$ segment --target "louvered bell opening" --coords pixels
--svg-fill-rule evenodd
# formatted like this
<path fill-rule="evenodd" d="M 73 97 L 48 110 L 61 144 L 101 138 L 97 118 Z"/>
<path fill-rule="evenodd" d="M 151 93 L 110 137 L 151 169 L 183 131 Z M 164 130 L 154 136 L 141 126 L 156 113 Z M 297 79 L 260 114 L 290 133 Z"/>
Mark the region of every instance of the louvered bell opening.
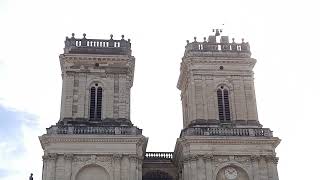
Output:
<path fill-rule="evenodd" d="M 222 93 L 221 89 L 218 89 L 217 91 L 218 105 L 219 116 L 219 120 L 222 121 L 224 120 L 223 103 Z"/>
<path fill-rule="evenodd" d="M 91 87 L 90 92 L 90 107 L 89 112 L 90 110 L 89 115 L 90 117 L 88 118 L 93 119 L 95 118 L 95 113 L 96 97 L 96 89 L 95 87 Z"/>
<path fill-rule="evenodd" d="M 229 95 L 228 90 L 224 89 L 223 94 L 224 107 L 225 115 L 225 119 L 226 121 L 230 121 L 231 120 L 230 116 L 230 112 L 229 99 Z"/>
<path fill-rule="evenodd" d="M 101 120 L 102 104 L 102 88 L 100 87 L 98 87 L 97 92 L 97 99 L 96 114 L 96 118 L 97 120 Z"/>

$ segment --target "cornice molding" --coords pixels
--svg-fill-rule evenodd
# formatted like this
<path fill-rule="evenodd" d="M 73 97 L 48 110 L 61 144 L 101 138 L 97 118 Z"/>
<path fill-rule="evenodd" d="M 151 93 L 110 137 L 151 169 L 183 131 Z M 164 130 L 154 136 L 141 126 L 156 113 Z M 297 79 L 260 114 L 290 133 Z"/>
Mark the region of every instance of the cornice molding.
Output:
<path fill-rule="evenodd" d="M 39 137 L 41 144 L 41 145 L 44 150 L 44 147 L 51 143 L 66 143 L 64 142 L 71 143 L 111 143 L 109 142 L 115 143 L 113 142 L 120 143 L 136 143 L 137 145 L 144 144 L 143 142 L 147 141 L 147 139 L 143 136 L 142 135 L 138 136 L 126 136 L 114 135 L 107 137 L 99 137 L 89 136 L 69 135 L 44 135 Z"/>
<path fill-rule="evenodd" d="M 188 136 L 188 137 L 179 138 L 177 143 L 183 146 L 183 145 L 193 143 L 212 144 L 218 145 L 216 144 L 235 145 L 241 145 L 260 144 L 271 144 L 274 148 L 279 144 L 281 140 L 280 139 L 276 137 L 268 138 L 246 137 L 244 138 L 240 137 L 236 138 L 230 137 L 232 138 L 223 138 L 205 137 Z"/>

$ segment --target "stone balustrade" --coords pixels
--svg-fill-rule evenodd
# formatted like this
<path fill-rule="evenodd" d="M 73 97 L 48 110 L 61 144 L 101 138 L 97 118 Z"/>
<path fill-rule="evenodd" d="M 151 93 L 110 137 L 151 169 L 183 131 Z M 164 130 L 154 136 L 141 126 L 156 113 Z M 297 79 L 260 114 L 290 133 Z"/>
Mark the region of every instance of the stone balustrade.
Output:
<path fill-rule="evenodd" d="M 203 42 L 198 42 L 195 36 L 193 43 L 188 41 L 187 40 L 187 44 L 185 48 L 185 52 L 184 56 L 186 57 L 191 56 L 211 56 L 216 57 L 214 56 L 221 57 L 229 56 L 240 57 L 251 57 L 250 46 L 248 42 L 244 42 L 244 39 L 242 39 L 242 43 L 236 43 L 233 37 L 233 42 L 230 43 L 229 40 L 228 36 L 221 36 L 220 42 L 216 41 L 217 36 L 210 36 L 208 42 L 206 38 L 205 37 Z"/>
<path fill-rule="evenodd" d="M 49 128 L 47 128 L 47 134 L 96 134 L 115 135 L 142 135 L 142 129 L 140 129 L 134 126 L 127 127 L 123 127 L 119 126 L 120 127 L 114 126 L 98 126 L 94 127 L 86 126 L 52 126 Z"/>
<path fill-rule="evenodd" d="M 200 127 L 193 127 L 189 128 L 186 128 L 181 131 L 180 137 L 189 136 L 245 136 L 264 137 L 273 137 L 272 131 L 268 128 L 218 128 Z"/>
<path fill-rule="evenodd" d="M 65 43 L 65 47 L 64 49 L 65 53 L 76 54 L 100 54 L 121 55 L 131 55 L 131 44 L 130 39 L 126 40 L 125 40 L 123 34 L 121 40 L 115 40 L 113 39 L 113 35 L 110 35 L 110 39 L 106 40 L 107 39 L 88 39 L 86 38 L 86 34 L 83 34 L 83 38 L 75 38 L 73 33 L 71 38 L 67 37 L 66 38 Z"/>
<path fill-rule="evenodd" d="M 146 152 L 145 157 L 145 159 L 172 159 L 173 157 L 173 152 Z"/>

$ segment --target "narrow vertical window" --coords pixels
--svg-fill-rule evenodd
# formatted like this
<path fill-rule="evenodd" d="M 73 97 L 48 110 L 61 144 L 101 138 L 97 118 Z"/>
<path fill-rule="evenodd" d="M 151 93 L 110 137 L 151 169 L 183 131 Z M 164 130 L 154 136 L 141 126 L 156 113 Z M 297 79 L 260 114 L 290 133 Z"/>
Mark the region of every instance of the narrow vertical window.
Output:
<path fill-rule="evenodd" d="M 217 91 L 218 104 L 219 120 L 223 122 L 227 122 L 231 120 L 230 112 L 229 97 L 229 91 L 224 86 L 220 86 Z"/>
<path fill-rule="evenodd" d="M 102 100 L 102 88 L 97 85 L 99 84 L 95 84 L 95 86 L 91 87 L 90 90 L 90 99 L 89 118 L 92 120 L 101 120 Z"/>
<path fill-rule="evenodd" d="M 103 88 L 99 87 L 97 89 L 97 102 L 96 113 L 96 117 L 97 119 L 101 119 L 101 115 L 102 103 L 102 89 Z"/>

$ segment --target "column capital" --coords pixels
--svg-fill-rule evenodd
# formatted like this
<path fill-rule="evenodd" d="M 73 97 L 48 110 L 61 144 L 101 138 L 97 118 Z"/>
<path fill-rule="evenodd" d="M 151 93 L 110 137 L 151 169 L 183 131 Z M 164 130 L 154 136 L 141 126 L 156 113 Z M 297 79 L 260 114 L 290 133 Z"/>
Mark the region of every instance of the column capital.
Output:
<path fill-rule="evenodd" d="M 279 158 L 275 156 L 271 155 L 267 155 L 266 157 L 265 155 L 265 158 L 267 162 L 271 162 L 275 164 L 279 164 L 278 163 Z"/>
<path fill-rule="evenodd" d="M 64 159 L 67 160 L 73 160 L 74 156 L 73 154 L 64 154 Z"/>
<path fill-rule="evenodd" d="M 259 155 L 251 155 L 250 157 L 251 161 L 259 161 L 261 158 L 261 156 Z"/>
<path fill-rule="evenodd" d="M 129 160 L 137 160 L 138 158 L 138 156 L 136 155 L 129 155 Z"/>
<path fill-rule="evenodd" d="M 115 160 L 120 160 L 122 158 L 122 154 L 120 154 L 114 153 L 116 154 L 112 154 L 112 158 Z"/>
<path fill-rule="evenodd" d="M 56 153 L 48 153 L 48 155 L 47 155 L 49 160 L 56 160 L 58 156 L 58 154 Z"/>

